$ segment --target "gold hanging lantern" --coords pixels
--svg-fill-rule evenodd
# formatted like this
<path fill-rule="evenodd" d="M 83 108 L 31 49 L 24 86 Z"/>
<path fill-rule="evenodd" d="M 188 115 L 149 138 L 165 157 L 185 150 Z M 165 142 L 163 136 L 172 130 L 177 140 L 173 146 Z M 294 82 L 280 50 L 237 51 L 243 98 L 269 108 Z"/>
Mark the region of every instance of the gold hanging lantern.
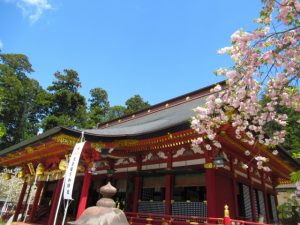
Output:
<path fill-rule="evenodd" d="M 43 175 L 43 174 L 45 170 L 45 168 L 43 164 L 41 163 L 39 163 L 36 169 L 36 174 L 39 176 Z"/>
<path fill-rule="evenodd" d="M 10 173 L 6 173 L 3 175 L 5 181 L 6 180 L 10 180 L 11 178 L 11 174 Z"/>
<path fill-rule="evenodd" d="M 66 171 L 67 165 L 67 164 L 66 160 L 62 159 L 59 164 L 59 170 L 64 171 Z"/>
<path fill-rule="evenodd" d="M 19 178 L 23 178 L 24 176 L 24 171 L 22 170 L 18 172 L 17 177 Z"/>

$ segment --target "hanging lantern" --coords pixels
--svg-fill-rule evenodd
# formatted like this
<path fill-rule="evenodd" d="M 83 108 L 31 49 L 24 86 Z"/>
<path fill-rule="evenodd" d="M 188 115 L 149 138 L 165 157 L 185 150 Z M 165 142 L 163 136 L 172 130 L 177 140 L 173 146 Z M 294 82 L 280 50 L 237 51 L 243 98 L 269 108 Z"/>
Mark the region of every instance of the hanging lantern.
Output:
<path fill-rule="evenodd" d="M 64 171 L 66 171 L 67 165 L 67 163 L 65 159 L 62 159 L 59 164 L 59 170 Z"/>
<path fill-rule="evenodd" d="M 11 174 L 10 173 L 6 173 L 3 175 L 5 181 L 6 180 L 10 180 L 11 178 Z"/>
<path fill-rule="evenodd" d="M 45 168 L 43 164 L 41 163 L 39 163 L 36 169 L 36 174 L 39 176 L 43 175 L 43 174 L 45 170 Z"/>
<path fill-rule="evenodd" d="M 219 154 L 214 158 L 213 163 L 216 168 L 221 168 L 225 166 L 224 158 Z"/>
<path fill-rule="evenodd" d="M 24 171 L 22 170 L 18 172 L 17 177 L 19 178 L 23 178 L 24 176 Z"/>

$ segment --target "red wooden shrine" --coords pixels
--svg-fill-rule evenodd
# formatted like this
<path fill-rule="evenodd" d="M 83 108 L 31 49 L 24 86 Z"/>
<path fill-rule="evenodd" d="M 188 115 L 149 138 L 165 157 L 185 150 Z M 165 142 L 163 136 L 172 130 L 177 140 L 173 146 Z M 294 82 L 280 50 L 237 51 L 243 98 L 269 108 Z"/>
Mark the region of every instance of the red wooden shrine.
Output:
<path fill-rule="evenodd" d="M 86 141 L 81 157 L 74 186 L 73 201 L 68 212 L 68 220 L 74 220 L 79 217 L 85 208 L 94 205 L 99 198 L 99 188 L 109 180 L 119 189 L 116 199 L 118 206 L 127 212 L 128 218 L 138 214 L 155 214 L 178 217 L 223 217 L 224 205 L 228 205 L 231 210 L 231 218 L 240 219 L 248 221 L 257 221 L 260 214 L 266 223 L 272 223 L 278 220 L 276 208 L 277 202 L 275 186 L 281 181 L 289 179 L 289 174 L 300 167 L 283 149 L 279 149 L 279 154 L 275 156 L 265 146 L 258 146 L 254 148 L 236 140 L 233 128 L 228 124 L 220 129 L 218 137 L 223 146 L 220 152 L 204 152 L 200 149 L 191 149 L 191 141 L 198 136 L 190 127 L 190 119 L 193 114 L 192 109 L 204 103 L 205 99 L 210 93 L 210 86 L 153 106 L 149 108 L 102 125 L 96 129 L 84 130 L 84 137 Z M 24 217 L 26 204 L 30 204 L 30 209 L 27 216 L 27 221 L 52 225 L 58 204 L 63 183 L 63 177 L 64 171 L 59 169 L 59 163 L 71 154 L 74 146 L 79 141 L 82 131 L 64 127 L 56 127 L 40 135 L 0 151 L 0 166 L 15 167 L 22 167 L 25 174 L 23 187 L 16 207 L 14 221 L 20 213 Z M 33 177 L 30 173 L 28 165 L 32 164 L 35 169 L 40 162 L 46 167 L 43 175 L 39 176 L 35 195 L 31 202 L 27 202 L 29 191 L 32 185 Z M 254 158 L 257 154 L 269 158 L 268 166 L 272 169 L 270 173 L 257 169 Z M 215 168 L 214 159 L 220 155 L 224 161 L 224 167 Z M 109 157 L 103 157 L 103 149 L 109 149 Z M 244 153 L 248 149 L 252 151 L 247 157 Z M 248 169 L 242 169 L 242 164 L 248 164 Z M 62 206 L 58 217 L 62 217 Z"/>

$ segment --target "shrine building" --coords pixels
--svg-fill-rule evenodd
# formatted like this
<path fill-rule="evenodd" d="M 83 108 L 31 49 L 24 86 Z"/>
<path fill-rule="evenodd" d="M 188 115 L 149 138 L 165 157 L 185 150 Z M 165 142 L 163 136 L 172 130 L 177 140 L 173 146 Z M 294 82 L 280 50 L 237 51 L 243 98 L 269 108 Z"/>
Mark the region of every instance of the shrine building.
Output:
<path fill-rule="evenodd" d="M 239 219 L 247 221 L 257 221 L 260 215 L 264 217 L 264 222 L 271 223 L 278 221 L 276 208 L 277 202 L 275 187 L 281 182 L 288 180 L 291 172 L 298 170 L 300 166 L 284 149 L 278 148 L 278 155 L 273 155 L 271 151 L 263 146 L 250 146 L 236 139 L 233 127 L 228 124 L 219 129 L 218 138 L 222 145 L 221 151 L 205 151 L 191 148 L 191 141 L 200 136 L 190 126 L 191 117 L 195 114 L 193 109 L 204 104 L 205 100 L 213 86 L 209 86 L 152 106 L 148 108 L 101 125 L 97 128 L 83 131 L 66 127 L 56 127 L 30 139 L 22 142 L 0 151 L 0 166 L 9 168 L 22 167 L 24 183 L 15 210 L 14 221 L 20 214 L 26 221 L 52 225 L 58 206 L 63 183 L 63 176 L 65 172 L 66 160 L 72 152 L 74 145 L 78 143 L 83 133 L 86 142 L 83 149 L 78 167 L 72 195 L 74 199 L 69 208 L 67 217 L 71 220 L 78 218 L 86 207 L 94 206 L 99 198 L 99 188 L 109 180 L 118 190 L 115 200 L 120 208 L 129 213 L 148 213 L 178 216 L 211 217 L 223 217 L 224 204 L 229 206 L 231 218 Z M 269 158 L 267 165 L 272 169 L 268 172 L 258 169 L 254 157 L 259 155 Z M 38 165 L 43 168 L 35 183 L 34 178 Z M 37 188 L 31 202 L 29 196 L 32 188 Z M 251 150 L 251 155 L 244 155 L 247 149 Z M 60 207 L 59 218 L 63 212 L 63 207 Z M 244 164 L 248 165 L 247 169 L 242 168 Z"/>

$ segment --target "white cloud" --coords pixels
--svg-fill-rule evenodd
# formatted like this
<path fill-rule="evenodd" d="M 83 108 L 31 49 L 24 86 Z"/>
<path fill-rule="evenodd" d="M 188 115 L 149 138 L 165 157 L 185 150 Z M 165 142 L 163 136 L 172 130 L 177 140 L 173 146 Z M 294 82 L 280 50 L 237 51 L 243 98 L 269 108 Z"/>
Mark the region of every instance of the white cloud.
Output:
<path fill-rule="evenodd" d="M 21 9 L 24 16 L 28 17 L 31 22 L 33 23 L 39 20 L 43 13 L 48 10 L 52 9 L 52 7 L 48 0 L 3 0 L 8 3 L 12 3 L 16 4 L 17 7 Z"/>
<path fill-rule="evenodd" d="M 3 43 L 0 39 L 0 52 L 3 48 Z"/>

